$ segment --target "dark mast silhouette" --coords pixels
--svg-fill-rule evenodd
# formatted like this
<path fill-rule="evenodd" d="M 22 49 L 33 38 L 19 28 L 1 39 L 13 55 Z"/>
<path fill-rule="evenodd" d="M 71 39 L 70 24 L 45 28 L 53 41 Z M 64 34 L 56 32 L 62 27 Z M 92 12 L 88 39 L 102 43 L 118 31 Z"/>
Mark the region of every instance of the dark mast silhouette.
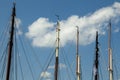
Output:
<path fill-rule="evenodd" d="M 11 63 L 12 53 L 13 49 L 13 45 L 14 33 L 14 26 L 16 13 L 15 8 L 15 3 L 13 3 L 12 16 L 11 29 L 10 34 L 10 38 L 8 48 L 8 56 L 7 67 L 6 76 L 6 80 L 10 80 L 10 73 Z"/>
<path fill-rule="evenodd" d="M 98 54 L 99 50 L 98 45 L 99 44 L 98 39 L 98 32 L 96 32 L 96 50 L 94 63 L 94 80 L 99 80 L 99 69 L 98 71 L 99 67 L 99 52 Z"/>

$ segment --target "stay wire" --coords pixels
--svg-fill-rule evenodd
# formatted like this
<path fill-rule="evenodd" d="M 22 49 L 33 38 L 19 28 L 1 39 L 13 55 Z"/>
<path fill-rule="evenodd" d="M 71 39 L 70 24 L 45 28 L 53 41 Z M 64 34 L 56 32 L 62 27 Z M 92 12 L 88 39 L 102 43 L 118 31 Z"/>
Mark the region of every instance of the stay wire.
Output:
<path fill-rule="evenodd" d="M 26 80 L 24 78 L 22 67 L 21 65 L 20 54 L 19 49 L 17 44 L 16 45 L 17 53 L 16 51 L 17 55 L 16 56 L 18 60 L 17 60 L 20 66 L 19 65 L 20 68 L 22 80 Z M 17 39 L 16 42 L 17 43 Z M 16 36 L 17 36 L 17 35 L 16 34 Z M 16 62 L 16 64 L 17 64 L 17 63 Z"/>
<path fill-rule="evenodd" d="M 32 46 L 31 48 L 30 41 L 26 39 L 25 38 L 25 42 L 28 43 L 28 44 L 31 49 L 30 48 L 31 52 L 35 53 L 35 54 L 33 54 L 37 63 L 41 66 L 42 70 L 43 69 L 42 65 L 39 63 L 41 63 L 37 56 L 36 53 L 33 48 Z M 22 28 L 23 27 L 20 27 L 22 31 L 23 31 Z"/>
<path fill-rule="evenodd" d="M 8 45 L 2 53 L 0 60 L 1 63 L 3 59 L 3 57 L 7 54 L 6 50 L 7 52 Z"/>
<path fill-rule="evenodd" d="M 31 52 L 32 52 L 34 57 L 35 57 L 36 62 L 38 63 L 41 68 L 43 68 L 41 64 L 41 62 L 38 57 L 32 46 L 30 45 L 30 41 L 25 39 L 25 42 L 29 44 L 28 45 L 30 48 Z"/>
<path fill-rule="evenodd" d="M 18 51 L 18 62 L 20 66 L 19 65 L 20 69 L 22 78 L 22 80 L 25 80 L 24 77 L 22 68 L 21 63 L 20 57 L 20 53 Z"/>
<path fill-rule="evenodd" d="M 100 62 L 102 62 L 102 64 L 100 64 L 101 68 L 102 68 L 101 72 L 104 71 L 107 72 L 108 71 L 107 68 L 108 67 L 107 64 L 106 60 L 104 59 L 106 59 L 102 52 L 105 52 L 101 49 L 101 46 L 99 46 L 99 54 L 101 54 L 100 58 Z M 102 74 L 103 79 L 107 79 L 106 78 L 108 75 L 108 73 L 106 73 L 102 72 L 104 73 L 104 77 Z M 107 54 L 108 53 L 106 53 L 106 54 Z M 104 53 L 104 54 L 105 54 L 105 53 Z"/>
<path fill-rule="evenodd" d="M 30 70 L 32 77 L 33 80 L 35 80 L 31 66 L 28 60 L 28 57 L 27 57 L 25 49 L 22 41 L 20 37 L 19 37 L 21 44 L 21 45 L 23 49 L 24 54 L 26 58 L 25 58 L 28 64 L 28 66 Z"/>
<path fill-rule="evenodd" d="M 70 71 L 73 73 L 73 71 L 68 60 L 68 57 L 65 54 L 63 54 L 63 58 L 66 64 L 67 64 L 67 62 L 68 62 L 68 64 L 70 66 Z M 70 79 L 70 74 L 69 74 L 69 71 L 67 67 L 68 76 L 69 80 L 72 80 Z M 63 51 L 62 53 L 65 53 L 65 51 L 64 48 L 62 48 L 63 50 L 60 51 Z M 77 79 L 74 77 L 75 80 Z M 65 60 L 65 59 L 67 59 Z M 67 60 L 67 61 L 66 61 Z M 74 75 L 74 74 L 73 74 Z"/>
<path fill-rule="evenodd" d="M 95 68 L 95 65 L 94 62 L 95 62 L 95 55 L 96 55 L 96 46 L 94 48 L 93 60 L 92 61 L 93 62 L 93 65 L 92 65 L 92 76 L 91 76 L 91 80 L 94 80 L 94 68 Z M 95 44 L 96 45 L 96 44 Z"/>
<path fill-rule="evenodd" d="M 30 52 L 32 52 L 34 57 L 35 57 L 36 62 L 38 63 L 41 68 L 42 68 L 41 62 L 38 57 L 35 50 L 33 48 L 30 44 L 30 41 L 24 37 L 24 39 L 23 39 L 27 45 L 28 45 L 30 49 L 28 49 L 32 51 Z M 25 33 L 22 26 L 20 27 L 19 27 L 22 32 Z M 24 35 L 23 34 L 23 36 L 24 36 Z"/>
<path fill-rule="evenodd" d="M 1 76 L 2 80 L 3 80 L 5 72 L 5 68 L 7 59 L 7 51 L 6 53 L 3 60 L 3 64 L 0 76 Z"/>
<path fill-rule="evenodd" d="M 7 40 L 6 38 L 9 38 L 7 36 L 9 31 L 8 31 L 9 27 L 8 26 L 7 27 L 5 27 L 5 31 L 3 29 L 1 34 L 1 38 L 0 39 L 1 39 L 0 47 L 1 46 L 1 52 L 2 54 L 0 58 L 0 61 L 2 63 L 2 59 L 4 62 L 3 62 L 3 67 L 1 72 L 3 73 L 1 75 L 2 76 L 2 80 L 5 72 L 5 65 L 6 65 L 6 61 L 8 61 L 6 60 L 7 58 L 6 57 L 7 57 L 8 42 L 6 42 Z M 7 43 L 6 45 L 5 43 Z M 2 49 L 3 47 L 4 49 Z M 3 46 L 3 45 L 5 45 Z M 3 58 L 5 58 L 3 59 Z M 6 38 L 5 37 L 6 37 Z"/>
<path fill-rule="evenodd" d="M 66 53 L 65 50 L 63 47 L 61 49 L 64 49 L 60 51 L 62 51 L 64 61 L 67 65 L 67 61 L 69 66 L 70 66 L 70 71 L 72 72 L 72 76 L 73 75 L 75 75 L 71 67 L 72 67 L 69 62 L 68 57 L 64 54 Z M 68 76 L 69 80 L 71 80 L 68 68 L 67 67 Z M 73 76 L 74 78 L 74 80 L 76 80 L 76 78 L 77 77 Z M 71 44 L 69 48 L 71 51 L 71 46 L 72 46 Z M 73 38 L 71 42 L 73 43 L 74 42 Z M 74 40 L 75 38 L 75 33 L 74 35 Z M 69 49 L 68 51 L 67 53 L 69 53 Z M 60 42 L 60 44 L 61 44 L 61 43 Z"/>
<path fill-rule="evenodd" d="M 54 51 L 50 50 L 52 51 L 50 52 L 47 59 L 49 60 L 46 60 L 44 65 L 45 69 L 44 71 L 43 69 L 43 72 L 47 71 L 48 68 L 55 54 L 56 50 L 56 48 L 52 50 Z M 44 78 L 40 76 L 38 80 L 42 80 Z M 56 42 L 55 40 L 54 45 L 55 47 Z M 45 74 L 44 72 L 43 76 Z M 46 65 L 47 62 L 47 67 Z M 45 66 L 46 66 L 46 67 L 45 68 Z"/>
<path fill-rule="evenodd" d="M 104 56 L 102 56 L 102 52 L 103 52 L 101 48 L 101 45 L 99 48 L 99 53 L 101 54 L 100 58 L 105 66 L 107 66 L 107 64 L 105 60 Z"/>
<path fill-rule="evenodd" d="M 61 77 L 60 67 L 59 65 L 58 67 L 58 74 L 59 76 L 60 75 L 59 77 L 58 75 L 58 78 L 59 80 L 63 80 Z"/>
<path fill-rule="evenodd" d="M 3 29 L 0 35 L 0 39 L 1 43 L 0 41 L 0 47 L 3 47 L 4 44 L 9 42 L 4 42 L 7 41 L 6 39 L 9 31 L 10 29 L 9 25 L 8 27 L 9 24 L 6 25 L 8 26 L 6 26 L 4 31 Z M 8 38 L 9 38 L 9 37 L 8 36 Z"/>
<path fill-rule="evenodd" d="M 68 68 L 68 66 L 66 70 L 68 74 L 67 77 L 68 75 L 69 80 L 71 80 Z M 62 53 L 63 54 L 63 58 L 66 66 L 67 63 L 64 56 L 64 53 Z M 72 70 L 71 69 L 71 71 L 72 71 Z"/>
<path fill-rule="evenodd" d="M 14 56 L 15 64 L 15 73 L 16 77 L 15 75 L 15 80 L 17 80 L 17 50 L 18 52 L 17 44 L 17 40 L 16 35 L 17 37 L 17 32 L 16 31 L 18 30 L 15 30 L 15 45 L 14 50 L 14 54 L 15 58 Z M 16 27 L 16 24 L 15 25 Z M 15 27 L 15 29 L 16 29 L 16 28 Z"/>
<path fill-rule="evenodd" d="M 24 54 L 26 58 L 26 60 L 28 64 L 31 74 L 33 78 L 33 80 L 34 80 L 33 72 L 30 66 L 31 66 L 29 62 L 29 60 L 27 56 L 26 57 L 26 52 L 24 45 L 25 45 L 23 42 L 24 38 L 22 41 L 21 39 L 21 35 L 23 34 L 19 34 L 16 32 L 16 37 L 18 37 L 22 47 Z M 22 30 L 20 31 L 23 31 L 22 27 L 19 26 L 19 28 L 16 28 L 16 31 Z M 33 48 L 30 49 L 26 51 L 29 51 L 31 50 L 32 52 L 36 53 L 33 51 Z M 38 62 L 38 59 L 37 57 L 34 59 L 39 63 L 41 61 Z M 29 41 L 24 40 L 26 41 L 27 44 Z M 37 54 L 33 54 L 35 55 Z M 26 47 L 26 49 L 27 49 L 27 48 Z M 18 30 L 18 29 L 19 29 L 19 30 Z M 37 59 L 37 60 L 36 60 L 36 59 Z"/>
<path fill-rule="evenodd" d="M 45 66 L 45 70 L 43 72 L 47 71 L 48 67 L 49 67 L 50 63 L 52 60 L 54 56 L 55 50 L 54 50 L 53 54 L 52 54 L 50 59 L 49 58 L 46 58 L 50 60 L 47 61 L 48 62 L 46 68 Z M 42 80 L 44 78 L 40 76 L 39 80 Z M 44 72 L 43 76 L 45 74 Z"/>
<path fill-rule="evenodd" d="M 100 80 L 104 80 L 103 77 L 101 66 L 101 64 L 99 64 L 99 71 L 100 75 L 99 78 Z"/>
<path fill-rule="evenodd" d="M 116 64 L 113 65 L 114 68 L 113 69 L 114 69 L 114 73 L 116 73 L 116 74 L 114 74 L 116 77 L 117 80 L 119 80 L 119 77 L 118 77 L 118 70 Z M 115 71 L 116 71 L 116 72 Z"/>

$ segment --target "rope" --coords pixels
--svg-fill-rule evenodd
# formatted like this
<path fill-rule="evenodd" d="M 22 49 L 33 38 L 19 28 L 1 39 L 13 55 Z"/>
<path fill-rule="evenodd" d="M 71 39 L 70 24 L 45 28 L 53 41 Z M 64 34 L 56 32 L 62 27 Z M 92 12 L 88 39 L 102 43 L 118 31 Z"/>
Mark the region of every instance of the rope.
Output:
<path fill-rule="evenodd" d="M 7 62 L 6 57 L 7 59 L 7 55 L 6 53 L 3 59 L 3 65 L 1 71 L 1 75 L 0 75 L 2 79 L 0 80 L 3 80 L 5 72 L 6 60 Z"/>
<path fill-rule="evenodd" d="M 22 78 L 22 80 L 25 80 L 24 77 L 22 68 L 21 63 L 20 56 L 18 52 L 18 60 L 20 67 L 19 65 L 20 69 Z"/>
<path fill-rule="evenodd" d="M 55 51 L 54 52 L 51 57 L 50 60 L 48 60 L 47 66 L 46 66 L 44 71 L 43 72 L 47 71 L 47 70 L 49 66 L 51 61 L 52 61 Z M 42 80 L 44 78 L 40 76 L 39 80 Z M 47 59 L 49 59 L 48 57 Z M 44 72 L 44 74 L 45 74 L 45 73 Z"/>
<path fill-rule="evenodd" d="M 103 78 L 101 66 L 99 63 L 99 68 L 100 76 L 101 74 L 100 80 L 105 80 Z"/>
<path fill-rule="evenodd" d="M 20 39 L 23 50 L 24 54 L 26 58 L 26 60 L 28 64 L 28 66 L 30 70 L 32 77 L 33 80 L 35 80 L 33 74 L 30 64 L 28 58 L 26 54 L 25 47 L 24 49 L 23 43 L 21 39 L 22 38 L 18 38 Z"/>
<path fill-rule="evenodd" d="M 30 41 L 29 40 L 25 40 L 25 43 L 28 43 L 28 45 L 30 48 L 31 52 L 32 52 L 34 57 L 36 61 L 42 69 L 43 69 L 43 68 L 39 59 L 37 55 L 36 54 L 36 53 L 33 48 L 32 46 L 31 48 Z"/>
<path fill-rule="evenodd" d="M 63 58 L 66 64 L 67 64 L 67 61 L 69 66 L 70 66 L 70 70 L 74 76 L 72 69 L 68 60 L 67 56 L 63 54 Z M 68 68 L 67 67 L 68 76 L 69 80 L 71 80 Z M 62 53 L 65 53 L 64 47 L 63 50 L 60 50 L 64 52 Z M 76 80 L 75 76 L 74 79 L 75 80 Z M 66 60 L 65 61 L 65 59 L 66 59 Z"/>
<path fill-rule="evenodd" d="M 118 71 L 116 65 L 114 65 L 115 69 L 115 71 L 116 75 L 114 74 L 116 76 L 116 80 L 119 80 L 118 73 Z"/>
<path fill-rule="evenodd" d="M 9 26 L 5 27 L 5 29 L 4 31 L 3 29 L 0 35 L 0 40 L 1 42 L 0 43 L 1 51 L 4 46 L 3 45 L 9 42 L 6 42 L 6 39 L 9 31 L 7 30 L 9 30 Z"/>
<path fill-rule="evenodd" d="M 20 66 L 19 65 L 20 68 L 22 80 L 25 80 L 24 77 L 22 68 L 21 63 L 20 57 L 20 53 L 18 49 L 18 45 L 16 44 L 16 49 L 18 50 L 15 52 L 19 54 L 16 55 L 16 58 L 18 58 L 18 62 Z M 16 42 L 17 43 L 17 39 Z M 18 51 L 19 52 L 17 52 L 17 51 Z M 17 63 L 16 62 L 16 64 L 17 64 Z M 17 77 L 17 76 L 16 75 L 16 77 Z"/>
<path fill-rule="evenodd" d="M 16 38 L 17 35 L 15 34 L 14 61 L 15 61 L 15 80 L 17 80 L 17 51 L 18 51 L 18 48 L 17 48 L 17 38 Z M 16 33 L 16 30 L 15 30 L 15 33 Z M 16 24 L 15 24 L 16 27 Z M 16 29 L 16 28 L 15 29 Z"/>

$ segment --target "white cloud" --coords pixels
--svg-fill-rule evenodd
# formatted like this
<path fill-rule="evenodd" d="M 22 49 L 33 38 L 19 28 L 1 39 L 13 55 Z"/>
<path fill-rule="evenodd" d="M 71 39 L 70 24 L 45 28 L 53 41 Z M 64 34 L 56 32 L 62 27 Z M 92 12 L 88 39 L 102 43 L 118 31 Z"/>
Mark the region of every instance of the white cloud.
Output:
<path fill-rule="evenodd" d="M 74 37 L 76 32 L 76 27 L 74 26 L 79 26 L 80 36 L 80 44 L 83 45 L 87 45 L 91 43 L 95 40 L 95 34 L 98 29 L 100 35 L 106 34 L 105 33 L 105 29 L 107 25 L 106 25 L 111 18 L 113 21 L 119 18 L 117 17 L 120 17 L 120 3 L 116 2 L 111 6 L 102 8 L 89 15 L 88 15 L 81 17 L 77 16 L 79 15 L 74 15 L 70 16 L 67 20 L 61 20 L 60 23 L 61 32 L 60 33 L 60 38 L 62 45 L 63 46 L 67 44 L 65 43 L 68 43 L 73 40 Z M 55 26 L 56 22 L 50 22 L 48 18 L 42 18 L 44 17 L 40 18 L 34 22 L 29 26 L 28 31 L 26 34 L 28 38 L 32 39 L 32 43 L 34 46 L 41 47 L 49 47 L 54 44 L 55 40 L 56 34 Z M 74 41 L 75 43 L 75 40 Z"/>
<path fill-rule="evenodd" d="M 49 19 L 47 18 L 39 18 L 37 21 L 33 22 L 33 24 L 29 26 L 28 30 L 30 31 L 27 33 L 26 32 L 27 37 L 31 38 L 33 40 L 33 44 L 34 46 L 38 46 L 43 47 L 48 45 L 48 46 L 52 45 L 48 43 L 50 41 L 47 41 L 51 39 L 55 40 L 54 32 L 52 31 L 56 30 L 54 28 L 54 23 L 49 21 Z"/>
<path fill-rule="evenodd" d="M 41 77 L 48 79 L 50 79 L 52 75 L 50 74 L 52 73 L 45 71 L 47 72 L 42 72 L 41 75 Z"/>

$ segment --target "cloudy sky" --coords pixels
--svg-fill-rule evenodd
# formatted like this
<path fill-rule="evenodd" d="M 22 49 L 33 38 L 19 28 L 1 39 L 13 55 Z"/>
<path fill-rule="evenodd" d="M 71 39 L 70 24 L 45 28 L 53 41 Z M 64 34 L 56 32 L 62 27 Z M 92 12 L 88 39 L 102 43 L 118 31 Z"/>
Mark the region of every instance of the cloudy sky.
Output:
<path fill-rule="evenodd" d="M 107 52 L 107 43 L 108 34 L 107 30 L 108 30 L 109 23 L 111 20 L 112 28 L 112 38 L 113 54 L 115 54 L 113 57 L 115 63 L 117 64 L 115 68 L 118 72 L 113 75 L 118 75 L 120 76 L 120 68 L 120 64 L 118 61 L 120 58 L 119 50 L 120 48 L 120 42 L 119 44 L 120 36 L 120 1 L 118 0 L 98 0 L 100 1 L 94 0 L 89 1 L 81 0 L 59 0 L 61 1 L 54 0 L 48 1 L 50 0 L 36 0 L 32 1 L 26 0 L 15 0 L 16 2 L 16 17 L 17 35 L 22 37 L 24 36 L 27 40 L 31 41 L 28 43 L 36 50 L 40 53 L 36 54 L 40 56 L 41 65 L 44 66 L 45 62 L 46 61 L 50 59 L 47 59 L 51 50 L 55 49 L 56 34 L 56 30 L 57 18 L 55 15 L 59 15 L 60 31 L 60 42 L 61 48 L 63 48 L 61 52 L 60 57 L 63 57 L 62 54 L 68 55 L 70 56 L 67 56 L 71 66 L 73 66 L 73 72 L 75 72 L 75 55 L 76 51 L 75 47 L 76 41 L 76 26 L 80 27 L 79 28 L 80 35 L 79 36 L 79 53 L 81 57 L 81 59 L 82 79 L 85 80 L 92 79 L 92 73 L 95 49 L 95 34 L 97 30 L 99 34 L 100 62 L 100 77 L 102 77 L 106 79 L 107 80 L 108 79 L 108 75 L 107 68 L 108 67 L 107 62 L 108 57 Z M 10 1 L 8 0 L 4 1 L 0 1 L 1 8 L 0 11 L 0 17 L 1 15 L 0 22 L 0 30 L 2 31 L 7 23 L 9 23 L 12 5 L 13 0 Z M 52 59 L 52 61 L 47 70 L 39 70 L 34 74 L 33 75 L 38 78 L 35 79 L 39 79 L 42 77 L 43 79 L 44 80 L 51 80 L 53 79 L 54 71 L 54 59 Z M 65 71 L 70 66 L 61 60 L 59 65 L 61 73 Z M 74 79 L 75 75 L 71 77 Z M 104 77 L 104 72 L 106 72 L 105 76 Z M 120 78 L 120 77 L 117 77 L 114 79 Z M 68 78 L 61 78 L 63 79 L 67 79 Z M 29 56 L 32 58 L 32 55 Z M 30 63 L 33 64 L 34 62 Z M 39 69 L 39 67 L 36 68 Z M 25 71 L 24 74 L 26 73 Z M 61 76 L 62 77 L 62 73 Z M 65 73 L 64 76 L 65 77 Z"/>
<path fill-rule="evenodd" d="M 93 43 L 95 39 L 95 35 L 96 31 L 99 31 L 99 34 L 104 35 L 105 33 L 105 29 L 107 28 L 108 24 L 108 23 L 111 19 L 115 24 L 115 20 L 120 16 L 120 4 L 117 2 L 116 2 L 111 5 L 106 7 L 103 7 L 87 15 L 81 17 L 78 15 L 73 15 L 69 16 L 66 20 L 60 20 L 60 25 L 61 33 L 60 31 L 61 42 L 64 46 L 65 45 L 69 42 L 73 40 L 74 36 L 73 32 L 74 33 L 75 33 L 76 27 L 77 26 L 79 27 L 80 35 L 80 44 L 83 45 L 87 45 Z M 56 36 L 55 32 L 56 30 L 55 25 L 56 27 L 56 22 L 50 21 L 49 18 L 41 17 L 40 17 L 29 26 L 28 27 L 28 32 L 26 34 L 27 37 L 33 40 L 32 44 L 35 46 L 42 47 L 47 47 L 51 46 L 51 43 L 48 43 L 48 40 L 53 39 L 52 42 L 53 40 L 52 45 L 54 41 Z M 41 42 L 43 43 L 38 43 Z M 116 30 L 115 32 L 117 32 Z"/>

